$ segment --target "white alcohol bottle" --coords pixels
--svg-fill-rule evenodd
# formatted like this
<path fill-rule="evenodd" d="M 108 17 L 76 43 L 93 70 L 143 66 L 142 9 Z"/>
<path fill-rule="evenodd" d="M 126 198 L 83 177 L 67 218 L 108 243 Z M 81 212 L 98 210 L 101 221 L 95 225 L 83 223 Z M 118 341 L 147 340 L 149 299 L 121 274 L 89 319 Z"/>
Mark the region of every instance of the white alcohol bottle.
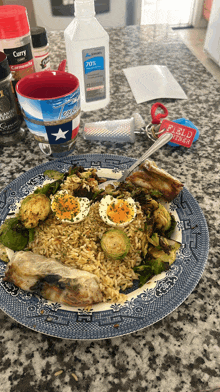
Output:
<path fill-rule="evenodd" d="M 96 110 L 104 107 L 108 104 L 110 99 L 109 84 L 109 37 L 107 33 L 95 17 L 95 13 L 94 0 L 75 0 L 75 16 L 73 20 L 64 32 L 67 57 L 68 71 L 78 77 L 80 82 L 81 104 L 81 109 L 84 111 Z"/>

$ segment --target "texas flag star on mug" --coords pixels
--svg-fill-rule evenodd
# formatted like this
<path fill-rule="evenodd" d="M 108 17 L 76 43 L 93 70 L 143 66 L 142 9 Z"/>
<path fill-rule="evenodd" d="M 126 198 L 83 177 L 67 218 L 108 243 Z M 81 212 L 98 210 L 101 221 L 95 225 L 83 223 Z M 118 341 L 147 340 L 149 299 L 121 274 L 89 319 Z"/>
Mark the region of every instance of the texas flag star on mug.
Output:
<path fill-rule="evenodd" d="M 71 140 L 72 138 L 72 121 L 69 121 L 69 122 L 62 124 L 55 125 L 51 126 L 46 126 L 46 129 L 50 145 L 51 144 L 60 144 Z"/>
<path fill-rule="evenodd" d="M 65 135 L 68 131 L 63 132 L 61 128 L 60 127 L 58 133 L 52 134 L 52 135 L 56 137 L 56 141 L 61 138 L 66 139 L 66 136 Z"/>

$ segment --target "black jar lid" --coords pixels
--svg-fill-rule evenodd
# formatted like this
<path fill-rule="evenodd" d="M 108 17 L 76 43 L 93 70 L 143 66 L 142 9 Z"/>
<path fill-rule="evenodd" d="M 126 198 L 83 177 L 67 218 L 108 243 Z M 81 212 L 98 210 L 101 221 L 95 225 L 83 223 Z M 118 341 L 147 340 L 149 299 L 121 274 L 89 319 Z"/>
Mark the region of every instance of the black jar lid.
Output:
<path fill-rule="evenodd" d="M 10 73 L 10 69 L 7 57 L 5 53 L 0 51 L 0 80 L 2 80 L 6 78 Z"/>
<path fill-rule="evenodd" d="M 36 27 L 31 28 L 31 36 L 32 40 L 33 48 L 43 47 L 47 45 L 48 43 L 47 35 L 46 31 L 47 30 L 43 27 L 38 26 Z"/>

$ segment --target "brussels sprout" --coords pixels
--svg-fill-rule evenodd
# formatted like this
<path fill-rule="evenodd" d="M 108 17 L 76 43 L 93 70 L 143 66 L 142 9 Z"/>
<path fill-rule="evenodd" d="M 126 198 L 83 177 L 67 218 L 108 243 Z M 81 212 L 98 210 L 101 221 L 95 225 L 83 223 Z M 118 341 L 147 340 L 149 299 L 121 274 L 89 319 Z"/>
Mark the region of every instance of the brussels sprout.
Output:
<path fill-rule="evenodd" d="M 101 240 L 101 247 L 108 257 L 115 259 L 121 259 L 126 256 L 129 251 L 130 247 L 130 241 L 126 234 L 123 230 L 119 229 L 115 229 L 113 228 L 104 233 Z"/>
<path fill-rule="evenodd" d="M 157 233 L 153 233 L 153 234 L 149 240 L 150 243 L 159 250 L 162 249 L 165 253 L 169 253 L 169 252 L 171 248 L 169 239 L 166 238 L 162 236 L 158 236 L 160 235 Z"/>
<path fill-rule="evenodd" d="M 159 237 L 158 233 L 153 233 L 153 235 L 151 237 L 150 239 L 149 237 L 149 241 L 153 246 L 158 247 L 159 245 Z"/>
<path fill-rule="evenodd" d="M 175 229 L 177 223 L 173 215 L 171 214 L 170 213 L 171 219 L 171 223 L 169 228 L 165 233 L 166 238 L 170 238 Z"/>
<path fill-rule="evenodd" d="M 85 179 L 87 179 L 91 177 L 93 173 L 91 172 L 93 171 L 88 171 L 90 170 L 86 171 L 82 173 L 80 173 L 80 178 Z"/>
<path fill-rule="evenodd" d="M 167 269 L 167 265 L 159 259 L 152 259 L 154 260 L 149 260 L 145 262 L 146 263 L 136 267 L 134 267 L 134 271 L 139 274 L 139 285 L 140 287 L 144 285 L 152 276 L 157 275 L 161 273 L 165 270 Z"/>
<path fill-rule="evenodd" d="M 0 259 L 5 262 L 8 262 L 9 260 L 9 258 L 7 254 L 6 247 L 2 244 L 0 242 Z"/>
<path fill-rule="evenodd" d="M 42 187 L 37 188 L 34 192 L 34 194 L 43 194 L 49 197 L 52 194 L 54 194 L 59 190 L 62 180 L 57 180 L 51 183 L 48 183 L 46 184 Z"/>
<path fill-rule="evenodd" d="M 40 220 L 45 220 L 50 212 L 51 210 L 51 205 L 50 200 L 46 195 L 42 194 L 32 194 L 28 196 L 22 201 L 19 213 L 19 218 L 27 229 L 36 228 Z"/>
<path fill-rule="evenodd" d="M 182 245 L 175 241 L 167 240 L 170 246 L 170 248 L 168 252 L 166 249 L 166 253 L 163 249 L 159 249 L 156 247 L 150 247 L 148 250 L 148 255 L 149 255 L 155 259 L 157 259 L 161 261 L 162 262 L 169 263 L 169 265 L 172 265 L 176 258 L 176 253 L 179 248 Z"/>
<path fill-rule="evenodd" d="M 164 206 L 159 203 L 159 204 L 158 208 L 154 211 L 154 217 L 156 226 L 156 230 L 157 229 L 165 231 L 169 230 L 169 229 L 171 225 L 171 216 Z"/>
<path fill-rule="evenodd" d="M 29 238 L 29 230 L 25 229 L 21 222 L 16 218 L 11 218 L 6 220 L 3 224 L 0 229 L 0 242 L 5 246 L 15 251 L 19 251 L 24 249 L 27 246 Z"/>
<path fill-rule="evenodd" d="M 44 175 L 55 180 L 63 179 L 64 175 L 64 173 L 60 173 L 59 171 L 53 170 L 46 170 L 44 173 Z"/>

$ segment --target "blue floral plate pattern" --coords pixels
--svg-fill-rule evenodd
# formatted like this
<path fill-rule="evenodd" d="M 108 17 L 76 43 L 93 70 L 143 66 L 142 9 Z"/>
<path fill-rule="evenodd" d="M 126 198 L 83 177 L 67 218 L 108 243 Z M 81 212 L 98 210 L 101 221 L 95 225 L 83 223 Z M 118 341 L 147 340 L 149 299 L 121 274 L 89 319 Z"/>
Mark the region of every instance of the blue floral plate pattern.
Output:
<path fill-rule="evenodd" d="M 208 256 L 209 242 L 208 228 L 203 214 L 198 204 L 185 186 L 176 199 L 171 203 L 170 208 L 178 218 L 178 230 L 181 231 L 182 245 L 178 252 L 176 260 L 169 270 L 155 277 L 141 288 L 138 288 L 138 281 L 134 282 L 133 288 L 127 291 L 127 301 L 121 304 L 115 303 L 94 305 L 90 311 L 74 308 L 67 308 L 57 303 L 53 303 L 33 294 L 23 291 L 12 284 L 3 281 L 6 264 L 0 260 L 0 308 L 8 315 L 19 323 L 33 330 L 52 336 L 69 339 L 105 339 L 128 334 L 140 330 L 157 322 L 169 314 L 185 301 L 198 283 L 204 270 L 206 261 Z M 21 175 L 3 190 L 0 194 L 0 223 L 2 224 L 9 213 L 15 211 L 17 202 L 33 191 L 35 187 L 43 183 L 45 179 L 43 174 L 45 170 L 53 169 L 63 172 L 67 171 L 69 167 L 75 164 L 88 168 L 92 167 L 97 168 L 99 175 L 117 179 L 120 175 L 120 172 L 134 163 L 135 159 L 122 156 L 109 155 L 87 154 L 55 160 L 38 166 Z"/>

